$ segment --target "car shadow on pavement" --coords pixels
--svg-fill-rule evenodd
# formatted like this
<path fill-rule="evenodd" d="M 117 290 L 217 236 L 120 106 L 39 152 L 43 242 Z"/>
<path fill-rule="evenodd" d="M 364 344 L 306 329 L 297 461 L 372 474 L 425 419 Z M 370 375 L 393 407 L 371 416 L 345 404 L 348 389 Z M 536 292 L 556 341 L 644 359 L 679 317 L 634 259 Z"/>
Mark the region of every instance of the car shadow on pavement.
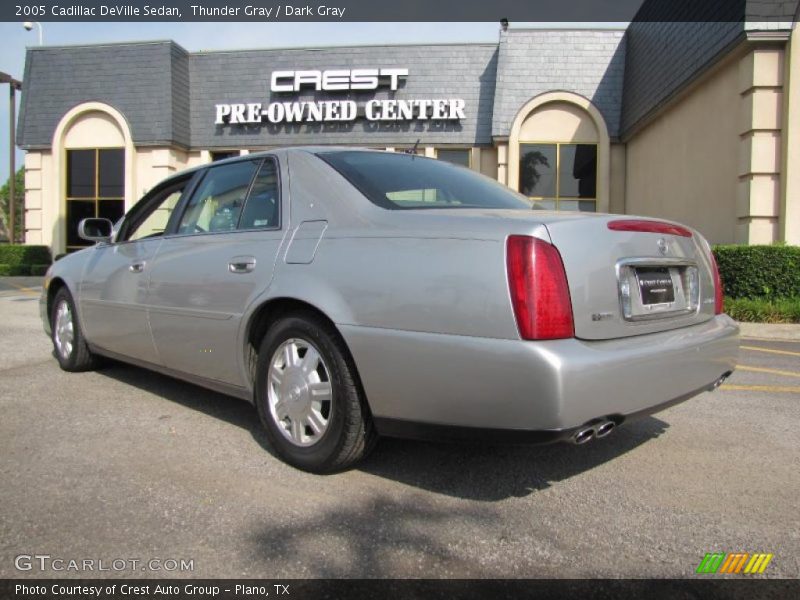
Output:
<path fill-rule="evenodd" d="M 142 368 L 109 359 L 98 373 L 185 407 L 208 415 L 239 427 L 249 432 L 255 441 L 272 456 L 276 456 L 265 434 L 254 406 L 246 401 L 207 389 L 178 379 Z"/>
<path fill-rule="evenodd" d="M 383 439 L 374 453 L 357 467 L 363 471 L 425 490 L 458 498 L 490 502 L 529 495 L 618 458 L 662 434 L 670 425 L 655 417 L 647 417 L 624 425 L 607 437 L 580 446 L 564 443 L 545 445 L 492 445 L 415 442 L 391 439 Z"/>
<path fill-rule="evenodd" d="M 489 502 L 528 495 L 613 460 L 657 437 L 669 427 L 668 423 L 653 417 L 645 418 L 625 424 L 607 437 L 579 446 L 563 443 L 542 446 L 473 444 L 465 443 L 435 443 L 385 438 L 380 440 L 372 454 L 355 468 L 366 473 L 432 492 L 458 498 Z M 112 361 L 100 373 L 116 380 L 247 430 L 258 444 L 272 456 L 276 456 L 264 432 L 255 408 L 247 402 L 144 369 Z"/>

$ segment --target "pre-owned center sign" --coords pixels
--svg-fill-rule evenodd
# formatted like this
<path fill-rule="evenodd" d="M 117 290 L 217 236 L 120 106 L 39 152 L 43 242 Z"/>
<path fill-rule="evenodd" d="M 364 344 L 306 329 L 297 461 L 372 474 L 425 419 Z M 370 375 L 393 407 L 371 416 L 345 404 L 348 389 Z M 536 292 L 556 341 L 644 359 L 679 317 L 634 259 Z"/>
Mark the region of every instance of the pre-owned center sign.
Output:
<path fill-rule="evenodd" d="M 422 99 L 372 99 L 360 106 L 353 100 L 297 101 L 273 102 L 266 105 L 258 102 L 215 104 L 215 124 L 257 124 L 266 120 L 271 123 L 352 121 L 363 115 L 368 121 L 444 120 L 457 121 L 465 118 L 463 98 L 426 98 Z M 296 71 L 274 71 L 271 76 L 270 88 L 273 93 L 297 93 L 306 88 L 329 92 L 372 91 L 384 86 L 395 92 L 400 86 L 401 80 L 408 77 L 408 68 L 363 68 L 359 69 L 310 70 Z"/>

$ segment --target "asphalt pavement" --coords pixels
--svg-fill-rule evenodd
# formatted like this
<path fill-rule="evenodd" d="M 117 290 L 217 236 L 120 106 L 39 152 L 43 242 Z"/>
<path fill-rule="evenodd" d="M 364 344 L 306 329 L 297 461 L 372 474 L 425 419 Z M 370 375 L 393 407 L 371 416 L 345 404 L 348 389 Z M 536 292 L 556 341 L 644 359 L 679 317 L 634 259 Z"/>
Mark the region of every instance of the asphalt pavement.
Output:
<path fill-rule="evenodd" d="M 692 577 L 706 552 L 767 552 L 775 555 L 764 574 L 747 577 L 800 577 L 800 476 L 800 342 L 743 339 L 739 368 L 721 389 L 623 427 L 609 437 L 579 447 L 563 444 L 540 447 L 457 445 L 382 440 L 368 461 L 348 472 L 320 477 L 292 469 L 273 457 L 252 405 L 128 365 L 113 364 L 95 373 L 71 374 L 60 372 L 38 318 L 36 280 L 8 279 L 0 291 L 0 577 L 526 577 Z M 49 555 L 51 560 L 127 561 L 124 569 L 101 572 L 19 568 L 19 555 Z M 142 566 L 151 559 L 191 561 L 192 571 L 153 569 L 157 564 Z"/>

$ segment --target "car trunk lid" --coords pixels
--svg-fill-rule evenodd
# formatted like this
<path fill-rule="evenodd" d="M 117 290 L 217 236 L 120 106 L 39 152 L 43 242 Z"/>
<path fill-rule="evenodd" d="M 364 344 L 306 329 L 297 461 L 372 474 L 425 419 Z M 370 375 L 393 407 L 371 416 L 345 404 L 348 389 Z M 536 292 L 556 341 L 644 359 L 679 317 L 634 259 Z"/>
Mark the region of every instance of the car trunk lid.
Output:
<path fill-rule="evenodd" d="M 566 272 L 572 304 L 576 337 L 589 340 L 602 340 L 658 332 L 704 322 L 714 316 L 714 278 L 706 243 L 698 233 L 669 222 L 608 215 L 597 215 L 584 219 L 543 219 L 552 242 L 560 252 Z"/>

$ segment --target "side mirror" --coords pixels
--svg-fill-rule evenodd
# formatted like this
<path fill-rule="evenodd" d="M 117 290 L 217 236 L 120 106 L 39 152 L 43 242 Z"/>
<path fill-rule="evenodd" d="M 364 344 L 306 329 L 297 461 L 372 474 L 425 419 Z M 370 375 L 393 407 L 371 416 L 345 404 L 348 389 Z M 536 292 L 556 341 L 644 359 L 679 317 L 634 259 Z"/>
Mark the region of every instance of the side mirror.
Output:
<path fill-rule="evenodd" d="M 81 220 L 78 226 L 78 234 L 80 238 L 98 243 L 109 242 L 111 238 L 113 230 L 113 225 L 110 220 L 103 218 L 86 218 Z"/>

